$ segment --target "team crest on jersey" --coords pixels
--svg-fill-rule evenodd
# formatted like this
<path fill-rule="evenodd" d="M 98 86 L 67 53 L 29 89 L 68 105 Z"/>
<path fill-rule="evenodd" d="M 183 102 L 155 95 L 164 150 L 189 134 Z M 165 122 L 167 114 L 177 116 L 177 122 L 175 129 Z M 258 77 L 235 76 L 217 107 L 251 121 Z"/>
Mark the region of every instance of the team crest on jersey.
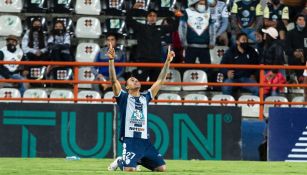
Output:
<path fill-rule="evenodd" d="M 199 36 L 203 34 L 207 28 L 208 28 L 209 24 L 210 13 L 208 12 L 203 13 L 199 13 L 195 11 L 193 11 L 189 9 L 186 10 L 186 11 L 188 15 L 188 20 L 187 22 L 190 28 L 192 28 Z"/>

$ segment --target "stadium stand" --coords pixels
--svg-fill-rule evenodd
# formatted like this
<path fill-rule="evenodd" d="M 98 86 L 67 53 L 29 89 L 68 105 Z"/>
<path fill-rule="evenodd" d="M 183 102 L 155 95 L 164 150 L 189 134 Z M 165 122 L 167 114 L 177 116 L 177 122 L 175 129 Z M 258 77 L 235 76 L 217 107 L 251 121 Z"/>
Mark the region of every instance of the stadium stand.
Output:
<path fill-rule="evenodd" d="M 0 12 L 9 12 L 20 13 L 23 8 L 23 1 L 21 0 L 4 0 L 0 1 Z"/>
<path fill-rule="evenodd" d="M 105 93 L 103 97 L 105 99 L 113 99 L 114 97 L 114 93 L 111 91 L 109 91 Z M 115 102 L 105 101 L 104 100 L 103 104 L 115 104 Z"/>
<path fill-rule="evenodd" d="M 208 100 L 208 97 L 206 95 L 202 94 L 196 94 L 192 93 L 194 94 L 189 94 L 185 96 L 184 97 L 185 100 Z M 207 103 L 200 103 L 194 102 L 196 103 L 183 103 L 183 105 L 194 106 L 194 105 L 201 106 L 209 106 L 209 104 Z"/>
<path fill-rule="evenodd" d="M 76 14 L 94 15 L 99 15 L 101 11 L 101 4 L 100 0 L 89 0 L 91 1 L 85 0 L 76 0 L 75 10 Z"/>
<path fill-rule="evenodd" d="M 50 98 L 54 98 L 67 99 L 73 99 L 74 97 L 73 93 L 69 90 L 60 89 L 58 90 L 53 90 L 50 95 Z M 75 103 L 72 101 L 54 101 L 50 100 L 49 103 Z"/>
<path fill-rule="evenodd" d="M 238 104 L 239 107 L 242 107 L 242 116 L 247 117 L 259 117 L 259 109 L 260 105 L 259 104 L 255 104 L 249 103 L 251 104 Z M 261 99 L 257 96 L 251 95 L 243 95 L 239 97 L 238 101 L 251 102 L 259 102 L 260 100 Z"/>
<path fill-rule="evenodd" d="M 13 35 L 20 37 L 23 31 L 22 27 L 22 23 L 20 18 L 19 16 L 11 15 L 1 15 L 0 18 L 0 36 L 4 36 Z"/>
<path fill-rule="evenodd" d="M 186 70 L 183 75 L 183 82 L 187 82 L 202 83 L 206 83 L 208 82 L 207 75 L 205 71 L 192 69 L 193 70 Z M 206 85 L 202 85 L 198 86 L 184 86 L 181 88 L 185 91 L 197 91 L 206 90 L 208 86 Z"/>
<path fill-rule="evenodd" d="M 23 98 L 27 98 L 40 99 L 46 99 L 48 98 L 48 94 L 47 94 L 46 90 L 42 89 L 28 89 L 24 92 L 23 97 Z M 48 103 L 48 101 L 38 100 L 23 100 L 23 103 Z"/>
<path fill-rule="evenodd" d="M 160 100 L 181 100 L 181 99 L 180 95 L 173 93 L 163 93 L 159 94 L 157 99 Z M 174 102 L 158 102 L 157 105 L 182 105 L 181 101 L 180 103 L 176 102 L 178 103 Z"/>
<path fill-rule="evenodd" d="M 213 101 L 235 101 L 234 97 L 230 95 L 217 94 L 215 95 L 210 99 Z M 221 104 L 217 103 L 211 103 L 211 106 L 236 106 L 236 104 L 232 103 L 219 103 Z"/>
<path fill-rule="evenodd" d="M 82 90 L 84 91 L 80 91 L 78 94 L 78 99 L 101 99 L 101 95 L 98 92 L 94 91 Z M 78 101 L 78 103 L 87 104 L 101 104 L 101 102 L 99 101 Z"/>
<path fill-rule="evenodd" d="M 288 102 L 288 99 L 286 97 L 280 96 L 270 96 L 266 98 L 265 101 L 268 102 Z M 264 107 L 264 115 L 265 117 L 269 117 L 269 108 L 272 107 L 287 107 L 290 105 L 284 104 L 280 105 L 274 104 L 265 104 Z"/>
<path fill-rule="evenodd" d="M 181 82 L 181 75 L 179 71 L 175 69 L 170 69 L 167 75 L 165 83 L 166 82 Z M 161 88 L 161 90 L 174 91 L 179 91 L 181 90 L 181 86 L 179 85 L 180 86 L 170 85 L 163 85 Z"/>
<path fill-rule="evenodd" d="M 1 88 L 0 91 L 0 98 L 20 98 L 21 96 L 21 95 L 18 89 L 14 88 Z M 20 100 L 0 100 L 0 102 L 16 102 L 18 103 L 22 101 Z"/>
<path fill-rule="evenodd" d="M 298 97 L 294 97 L 292 100 L 292 102 L 304 102 L 304 97 L 302 96 L 296 96 Z M 304 105 L 291 105 L 291 107 L 301 108 L 306 106 Z"/>
<path fill-rule="evenodd" d="M 77 38 L 90 38 L 97 39 L 101 36 L 102 32 L 101 26 L 100 22 L 98 18 L 90 17 L 82 17 L 78 19 L 76 27 L 76 31 L 75 33 Z"/>

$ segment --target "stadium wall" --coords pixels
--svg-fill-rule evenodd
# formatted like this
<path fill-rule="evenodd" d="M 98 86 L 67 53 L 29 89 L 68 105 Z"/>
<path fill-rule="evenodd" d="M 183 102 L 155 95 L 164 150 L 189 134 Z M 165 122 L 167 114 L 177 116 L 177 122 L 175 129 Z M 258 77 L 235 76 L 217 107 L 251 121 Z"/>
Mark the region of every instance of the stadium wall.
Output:
<path fill-rule="evenodd" d="M 115 130 L 119 128 L 117 108 L 113 105 L 79 104 L 35 104 L 3 103 L 0 107 L 0 157 L 62 157 L 75 155 L 80 157 L 111 158 L 120 154 L 121 146 Z M 236 107 L 182 106 L 175 106 L 153 105 L 149 107 L 148 125 L 151 130 L 151 139 L 155 146 L 166 159 L 195 159 L 218 160 L 242 160 L 241 142 L 241 109 Z"/>

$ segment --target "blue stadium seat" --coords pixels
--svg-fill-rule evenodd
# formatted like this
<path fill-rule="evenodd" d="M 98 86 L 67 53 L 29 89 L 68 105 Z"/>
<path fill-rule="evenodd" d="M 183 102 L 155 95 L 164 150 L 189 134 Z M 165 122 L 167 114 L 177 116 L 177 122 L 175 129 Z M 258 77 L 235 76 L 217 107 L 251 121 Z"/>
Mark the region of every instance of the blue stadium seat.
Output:
<path fill-rule="evenodd" d="M 48 1 L 46 0 L 26 0 L 25 3 L 25 8 L 26 12 L 35 13 L 43 13 L 47 12 L 48 8 Z"/>
<path fill-rule="evenodd" d="M 53 1 L 52 7 L 52 11 L 56 13 L 71 13 L 73 9 L 73 1 L 71 0 L 53 0 L 52 3 Z"/>

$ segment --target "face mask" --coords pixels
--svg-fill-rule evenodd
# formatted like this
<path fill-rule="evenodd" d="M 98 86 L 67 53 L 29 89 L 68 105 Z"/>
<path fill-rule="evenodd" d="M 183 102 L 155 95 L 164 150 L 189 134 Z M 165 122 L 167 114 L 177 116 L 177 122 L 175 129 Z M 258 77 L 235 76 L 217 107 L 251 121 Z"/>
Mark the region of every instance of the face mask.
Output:
<path fill-rule="evenodd" d="M 280 2 L 280 0 L 271 0 L 271 1 L 274 5 L 278 5 Z"/>
<path fill-rule="evenodd" d="M 61 29 L 55 29 L 54 32 L 56 35 L 61 35 L 63 32 L 63 30 Z"/>
<path fill-rule="evenodd" d="M 33 26 L 33 31 L 39 31 L 40 30 L 40 26 Z"/>
<path fill-rule="evenodd" d="M 249 43 L 240 43 L 240 47 L 244 49 L 245 50 L 247 50 L 249 47 Z"/>
<path fill-rule="evenodd" d="M 206 6 L 204 5 L 199 5 L 199 3 L 196 7 L 197 11 L 201 13 L 204 13 L 206 10 Z"/>
<path fill-rule="evenodd" d="M 216 1 L 214 0 L 209 0 L 207 1 L 209 5 L 212 5 L 216 3 Z"/>
<path fill-rule="evenodd" d="M 16 45 L 10 43 L 8 44 L 7 45 L 7 50 L 13 53 L 14 52 L 16 51 Z"/>

